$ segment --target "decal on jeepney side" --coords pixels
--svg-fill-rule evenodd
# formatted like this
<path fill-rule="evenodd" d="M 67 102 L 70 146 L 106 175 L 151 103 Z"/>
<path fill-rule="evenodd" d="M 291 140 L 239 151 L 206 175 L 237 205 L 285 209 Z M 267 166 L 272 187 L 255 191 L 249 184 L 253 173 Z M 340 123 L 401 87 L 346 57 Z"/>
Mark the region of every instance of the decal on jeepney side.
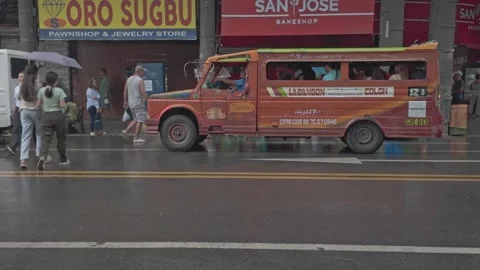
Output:
<path fill-rule="evenodd" d="M 249 113 L 255 111 L 255 105 L 251 103 L 247 102 L 236 102 L 238 103 L 233 103 L 229 105 L 229 113 L 233 112 L 236 113 Z"/>
<path fill-rule="evenodd" d="M 320 113 L 321 112 L 317 109 L 298 109 L 294 111 L 294 115 L 297 116 L 310 116 L 319 115 Z"/>
<path fill-rule="evenodd" d="M 337 119 L 333 118 L 324 119 L 320 118 L 307 119 L 297 118 L 282 118 L 284 119 L 280 119 L 279 125 L 282 126 L 294 125 L 311 126 L 324 126 L 337 125 L 338 122 Z"/>
<path fill-rule="evenodd" d="M 289 97 L 306 98 L 304 97 L 313 98 L 320 97 L 339 98 L 354 97 L 367 98 L 376 97 L 374 98 L 389 97 L 394 97 L 394 87 L 266 87 L 267 91 L 271 97 Z"/>
<path fill-rule="evenodd" d="M 206 115 L 207 119 L 212 120 L 221 120 L 226 119 L 226 114 L 220 109 L 222 108 L 216 107 L 211 107 L 213 108 L 209 108 L 206 112 Z"/>

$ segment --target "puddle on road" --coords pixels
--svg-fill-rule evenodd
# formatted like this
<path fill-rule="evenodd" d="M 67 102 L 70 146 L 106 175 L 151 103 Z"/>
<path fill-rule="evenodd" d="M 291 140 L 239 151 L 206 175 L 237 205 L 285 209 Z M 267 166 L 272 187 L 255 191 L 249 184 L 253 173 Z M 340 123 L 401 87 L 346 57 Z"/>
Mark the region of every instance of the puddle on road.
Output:
<path fill-rule="evenodd" d="M 338 139 L 312 138 L 290 139 L 255 137 L 223 136 L 208 139 L 200 146 L 192 151 L 227 152 L 309 152 L 333 154 L 344 153 L 350 153 L 345 144 Z M 385 141 L 383 145 L 376 153 L 382 153 L 387 157 L 397 157 L 407 153 L 412 153 L 425 154 L 430 152 L 447 153 L 451 153 L 458 157 L 464 157 L 466 152 L 476 145 L 468 141 L 466 137 L 461 138 L 452 138 L 447 140 L 443 139 L 439 140 L 431 139 L 406 140 L 392 141 Z"/>

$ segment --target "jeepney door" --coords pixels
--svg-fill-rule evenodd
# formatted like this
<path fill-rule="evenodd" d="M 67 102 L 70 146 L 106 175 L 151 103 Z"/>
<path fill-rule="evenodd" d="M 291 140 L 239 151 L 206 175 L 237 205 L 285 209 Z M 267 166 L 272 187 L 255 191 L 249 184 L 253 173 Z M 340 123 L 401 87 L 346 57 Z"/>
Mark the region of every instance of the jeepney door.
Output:
<path fill-rule="evenodd" d="M 224 130 L 234 134 L 254 134 L 257 130 L 257 80 L 258 62 L 249 62 L 245 69 L 245 78 L 246 82 L 244 90 L 231 92 L 228 96 L 226 102 L 227 112 L 227 116 L 224 122 Z"/>
<path fill-rule="evenodd" d="M 209 126 L 209 130 L 212 130 L 212 127 L 218 127 L 217 130 L 223 126 L 223 122 L 226 118 L 226 101 L 229 91 L 217 88 L 212 82 L 212 79 L 218 75 L 218 70 L 215 70 L 213 65 L 206 78 L 201 88 L 200 93 L 202 116 L 205 124 Z"/>

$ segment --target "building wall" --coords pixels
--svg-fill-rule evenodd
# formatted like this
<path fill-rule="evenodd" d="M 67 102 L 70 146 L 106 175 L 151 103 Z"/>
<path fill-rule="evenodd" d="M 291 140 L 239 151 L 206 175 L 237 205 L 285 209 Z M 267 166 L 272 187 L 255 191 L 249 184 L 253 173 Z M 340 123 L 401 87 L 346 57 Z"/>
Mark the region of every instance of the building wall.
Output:
<path fill-rule="evenodd" d="M 49 71 L 53 71 L 58 74 L 60 79 L 59 82 L 59 86 L 66 91 L 67 96 L 71 97 L 70 80 L 71 82 L 70 72 L 69 68 L 57 65 L 51 64 L 46 63 L 44 67 L 41 68 L 39 73 L 40 81 L 43 81 L 46 73 Z M 58 53 L 62 55 L 69 56 L 69 41 L 39 41 L 38 46 L 38 50 L 48 52 L 54 52 Z"/>
<path fill-rule="evenodd" d="M 137 63 L 164 63 L 166 67 L 166 76 L 168 79 L 168 91 L 180 90 L 193 88 L 197 83 L 191 73 L 187 80 L 184 77 L 184 65 L 186 62 L 193 61 L 198 58 L 198 54 L 199 48 L 198 41 L 137 41 L 133 42 L 125 41 L 107 41 L 103 42 L 95 41 L 71 41 L 70 52 L 72 57 L 76 57 L 83 69 L 74 72 L 73 75 L 74 94 L 73 99 L 80 107 L 85 107 L 86 103 L 86 99 L 85 92 L 88 86 L 89 81 L 93 78 L 100 84 L 100 69 L 106 67 L 112 90 L 111 110 L 105 114 L 105 118 L 111 118 L 120 119 L 123 112 L 123 91 L 126 80 L 126 70 L 133 70 Z"/>
<path fill-rule="evenodd" d="M 20 42 L 18 37 L 13 36 L 2 36 L 4 37 L 0 37 L 0 49 L 14 49 L 18 50 Z"/>

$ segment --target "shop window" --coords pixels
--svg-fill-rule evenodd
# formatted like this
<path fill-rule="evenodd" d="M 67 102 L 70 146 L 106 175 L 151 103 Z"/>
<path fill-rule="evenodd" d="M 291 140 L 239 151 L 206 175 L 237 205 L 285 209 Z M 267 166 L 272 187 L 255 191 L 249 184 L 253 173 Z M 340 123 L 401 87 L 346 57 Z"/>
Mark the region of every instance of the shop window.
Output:
<path fill-rule="evenodd" d="M 349 76 L 350 80 L 422 80 L 426 79 L 427 72 L 427 63 L 424 61 L 404 61 L 400 62 L 351 62 L 349 66 Z"/>
<path fill-rule="evenodd" d="M 13 79 L 17 79 L 19 73 L 24 71 L 25 68 L 28 64 L 28 60 L 24 59 L 17 58 L 11 57 L 10 60 L 10 70 L 11 78 Z"/>
<path fill-rule="evenodd" d="M 267 65 L 267 80 L 309 80 L 307 81 L 316 80 L 340 80 L 340 70 L 341 66 L 340 62 L 269 62 Z"/>

